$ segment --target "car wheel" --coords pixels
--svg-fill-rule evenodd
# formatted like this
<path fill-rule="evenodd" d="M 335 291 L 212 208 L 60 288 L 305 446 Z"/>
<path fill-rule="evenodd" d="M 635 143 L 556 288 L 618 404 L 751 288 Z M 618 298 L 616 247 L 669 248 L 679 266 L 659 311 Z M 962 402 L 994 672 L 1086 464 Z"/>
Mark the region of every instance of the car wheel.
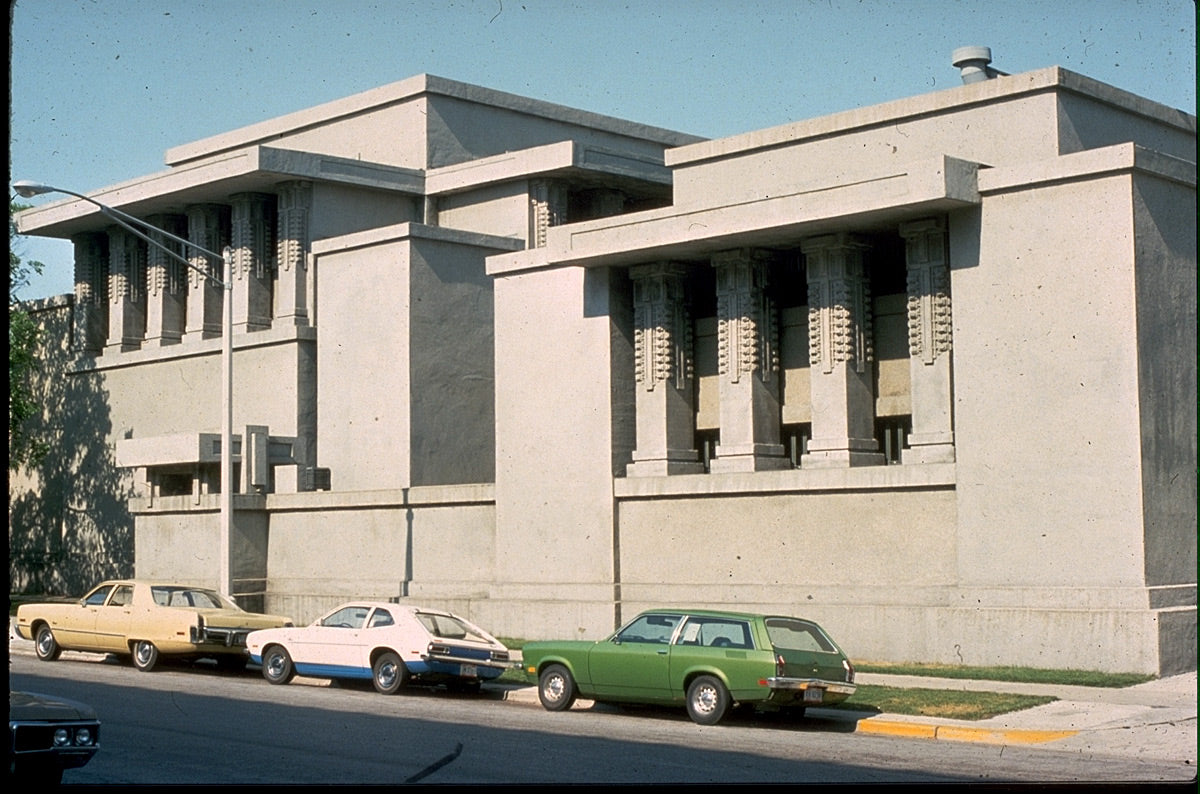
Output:
<path fill-rule="evenodd" d="M 58 659 L 62 653 L 62 649 L 58 644 L 49 626 L 43 624 L 38 627 L 35 637 L 35 644 L 36 654 L 39 659 L 45 661 L 53 661 Z"/>
<path fill-rule="evenodd" d="M 152 642 L 145 640 L 140 640 L 135 642 L 133 650 L 133 662 L 136 668 L 144 672 L 151 672 L 155 667 L 159 658 L 159 652 Z"/>
<path fill-rule="evenodd" d="M 382 694 L 394 694 L 403 686 L 407 679 L 407 669 L 397 655 L 391 652 L 385 652 L 376 659 L 372 667 L 374 688 Z"/>
<path fill-rule="evenodd" d="M 295 674 L 293 663 L 289 653 L 283 647 L 275 645 L 268 648 L 263 655 L 262 666 L 262 672 L 265 679 L 272 684 L 286 684 L 291 681 Z"/>
<path fill-rule="evenodd" d="M 696 678 L 688 687 L 686 701 L 688 714 L 693 721 L 702 725 L 715 725 L 725 716 L 730 706 L 730 697 L 728 691 L 720 680 L 712 676 L 703 675 Z"/>
<path fill-rule="evenodd" d="M 539 678 L 539 699 L 545 709 L 552 711 L 560 711 L 568 709 L 573 705 L 577 695 L 576 685 L 569 671 L 563 665 L 553 664 L 544 669 Z"/>

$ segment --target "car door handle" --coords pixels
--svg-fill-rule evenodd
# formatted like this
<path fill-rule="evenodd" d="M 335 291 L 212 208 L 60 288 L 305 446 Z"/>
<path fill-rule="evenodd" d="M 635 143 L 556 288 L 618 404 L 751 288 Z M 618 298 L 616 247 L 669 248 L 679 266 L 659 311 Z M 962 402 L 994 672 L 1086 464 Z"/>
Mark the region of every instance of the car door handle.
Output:
<path fill-rule="evenodd" d="M 660 655 L 665 655 L 669 653 L 668 649 L 659 649 L 661 650 L 657 650 L 657 654 Z"/>

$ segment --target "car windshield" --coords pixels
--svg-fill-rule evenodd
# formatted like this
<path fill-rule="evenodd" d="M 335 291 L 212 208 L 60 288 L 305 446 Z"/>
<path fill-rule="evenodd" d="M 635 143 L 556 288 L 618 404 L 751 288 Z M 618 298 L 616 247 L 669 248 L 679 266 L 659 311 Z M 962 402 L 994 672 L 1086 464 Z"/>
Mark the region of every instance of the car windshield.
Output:
<path fill-rule="evenodd" d="M 454 616 L 417 612 L 416 617 L 429 633 L 438 638 L 462 640 L 463 639 L 480 642 L 489 642 L 489 638 L 485 636 L 477 628 Z"/>
<path fill-rule="evenodd" d="M 832 642 L 816 624 L 810 622 L 792 618 L 772 617 L 765 620 L 768 635 L 775 649 L 786 650 L 836 652 L 836 647 Z"/>
<path fill-rule="evenodd" d="M 200 588 L 164 585 L 151 586 L 151 593 L 154 601 L 158 606 L 229 609 L 240 609 L 233 603 L 226 600 L 216 591 Z"/>

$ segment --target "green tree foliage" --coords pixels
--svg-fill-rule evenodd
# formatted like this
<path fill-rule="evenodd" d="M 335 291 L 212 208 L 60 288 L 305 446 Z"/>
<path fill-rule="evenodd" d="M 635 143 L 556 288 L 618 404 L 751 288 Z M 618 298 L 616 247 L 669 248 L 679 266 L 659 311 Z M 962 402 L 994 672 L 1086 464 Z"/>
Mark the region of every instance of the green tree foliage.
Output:
<path fill-rule="evenodd" d="M 10 471 L 35 463 L 45 454 L 45 446 L 29 432 L 29 419 L 35 415 L 39 407 L 33 399 L 31 379 L 37 365 L 35 353 L 38 337 L 38 327 L 18 297 L 19 290 L 27 285 L 31 274 L 42 272 L 43 264 L 36 261 L 24 261 L 16 252 L 17 230 L 14 215 L 27 206 L 10 201 L 10 285 L 9 300 L 10 396 L 9 467 Z"/>

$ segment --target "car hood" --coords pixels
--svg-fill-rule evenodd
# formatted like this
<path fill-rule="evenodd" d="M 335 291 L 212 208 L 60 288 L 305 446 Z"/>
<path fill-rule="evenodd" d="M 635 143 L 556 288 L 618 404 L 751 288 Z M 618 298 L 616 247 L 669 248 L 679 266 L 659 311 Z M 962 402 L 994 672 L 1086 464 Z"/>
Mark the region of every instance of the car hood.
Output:
<path fill-rule="evenodd" d="M 63 721 L 82 720 L 93 720 L 97 718 L 95 710 L 89 706 L 80 702 L 44 694 L 30 692 L 12 691 L 10 695 L 10 703 L 9 716 L 10 720 L 58 720 Z"/>

